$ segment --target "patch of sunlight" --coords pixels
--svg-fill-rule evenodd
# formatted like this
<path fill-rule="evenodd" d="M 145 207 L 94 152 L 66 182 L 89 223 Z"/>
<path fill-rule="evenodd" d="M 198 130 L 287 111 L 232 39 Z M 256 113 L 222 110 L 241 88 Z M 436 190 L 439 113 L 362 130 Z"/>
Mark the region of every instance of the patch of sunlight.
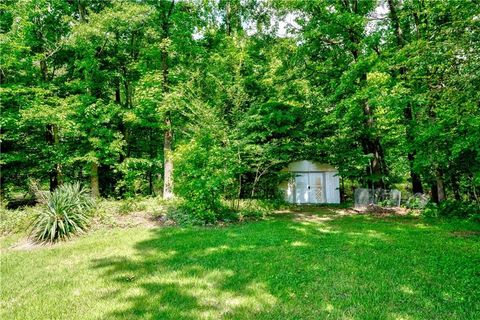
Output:
<path fill-rule="evenodd" d="M 294 213 L 290 210 L 284 209 L 282 210 L 275 210 L 274 213 L 281 214 L 287 214 Z"/>
<path fill-rule="evenodd" d="M 291 243 L 291 246 L 298 247 L 302 247 L 307 246 L 309 245 L 305 243 L 300 241 L 295 241 Z"/>
<path fill-rule="evenodd" d="M 331 211 L 331 212 L 337 215 L 342 216 L 347 215 L 351 215 L 352 213 L 351 214 L 351 209 L 335 209 L 333 208 L 329 210 Z"/>
<path fill-rule="evenodd" d="M 314 223 L 317 224 L 317 223 L 321 224 L 327 221 L 329 221 L 333 220 L 335 216 L 329 215 L 324 215 L 322 216 L 314 214 L 297 213 L 295 216 L 294 220 L 302 223 L 303 224 L 310 224 Z"/>
<path fill-rule="evenodd" d="M 155 252 L 155 258 L 158 259 L 168 259 L 173 257 L 174 256 L 178 254 L 179 253 L 175 250 L 168 250 L 170 251 L 162 252 Z"/>
<path fill-rule="evenodd" d="M 126 299 L 130 298 L 134 299 L 136 297 L 140 296 L 142 293 L 142 288 L 138 287 L 131 286 L 127 292 L 126 291 L 125 297 Z"/>
<path fill-rule="evenodd" d="M 334 308 L 332 304 L 328 303 L 326 303 L 326 305 L 324 309 L 326 311 L 330 313 L 334 310 Z"/>
<path fill-rule="evenodd" d="M 235 249 L 238 251 L 247 251 L 252 250 L 257 248 L 257 246 L 255 245 L 241 245 L 237 248 Z"/>
<path fill-rule="evenodd" d="M 303 227 L 293 226 L 289 226 L 288 228 L 302 233 L 307 234 L 308 232 L 307 228 Z"/>
<path fill-rule="evenodd" d="M 403 285 L 401 286 L 400 286 L 399 290 L 403 293 L 412 295 L 413 293 L 414 295 L 414 290 L 408 286 Z"/>
<path fill-rule="evenodd" d="M 369 230 L 368 229 L 367 234 L 369 237 L 381 240 L 388 240 L 388 236 L 387 238 L 384 233 L 376 231 L 377 230 Z"/>
<path fill-rule="evenodd" d="M 253 250 L 257 247 L 254 245 L 243 245 L 236 247 L 233 248 L 227 245 L 220 245 L 222 246 L 214 247 L 210 247 L 200 252 L 193 254 L 196 256 L 208 256 L 206 255 L 222 252 L 224 252 L 228 250 L 241 251 L 248 251 Z"/>
<path fill-rule="evenodd" d="M 365 236 L 365 234 L 360 232 L 348 232 L 347 234 L 351 236 Z"/>
<path fill-rule="evenodd" d="M 253 282 L 246 285 L 243 289 L 227 290 L 224 288 L 224 284 L 228 278 L 234 276 L 234 272 L 230 270 L 218 270 L 196 273 L 202 269 L 194 268 L 195 276 L 188 275 L 188 272 L 180 271 L 170 272 L 162 275 L 158 282 L 165 285 L 175 285 L 182 294 L 195 298 L 197 304 L 196 308 L 189 310 L 185 310 L 185 316 L 200 319 L 218 319 L 234 312 L 238 309 L 245 309 L 254 312 L 258 312 L 270 308 L 276 304 L 277 300 L 274 296 L 269 293 L 266 287 L 263 283 Z"/>
<path fill-rule="evenodd" d="M 346 233 L 351 236 L 366 238 L 364 237 L 377 239 L 385 241 L 389 240 L 388 237 L 385 236 L 385 234 L 374 230 L 368 230 L 365 232 L 352 232 Z"/>
<path fill-rule="evenodd" d="M 396 320 L 411 320 L 412 318 L 410 316 L 406 315 L 399 314 L 393 313 L 395 314 L 391 314 L 391 318 L 395 319 Z"/>
<path fill-rule="evenodd" d="M 233 232 L 228 232 L 227 235 L 229 238 L 238 238 L 239 236 L 237 233 Z"/>
<path fill-rule="evenodd" d="M 230 247 L 226 245 L 220 245 L 222 246 L 206 248 L 204 251 L 205 253 L 210 254 L 208 253 L 212 253 L 228 250 Z"/>
<path fill-rule="evenodd" d="M 324 227 L 322 228 L 317 228 L 316 230 L 320 232 L 320 233 L 324 233 L 335 234 L 340 232 L 336 230 L 332 230 L 332 229 L 328 227 Z"/>
<path fill-rule="evenodd" d="M 439 230 L 440 228 L 422 223 L 421 223 L 414 224 L 415 227 L 421 229 L 429 229 L 431 230 L 435 229 Z"/>

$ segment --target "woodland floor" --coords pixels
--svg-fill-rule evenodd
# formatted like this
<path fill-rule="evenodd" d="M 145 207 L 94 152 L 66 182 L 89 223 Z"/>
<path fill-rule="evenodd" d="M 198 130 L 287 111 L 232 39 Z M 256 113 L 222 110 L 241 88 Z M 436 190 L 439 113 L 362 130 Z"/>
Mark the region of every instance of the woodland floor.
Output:
<path fill-rule="evenodd" d="M 349 210 L 313 208 L 280 211 L 261 221 L 207 228 L 158 227 L 155 221 L 137 219 L 137 224 L 128 224 L 124 227 L 98 229 L 71 241 L 49 246 L 32 245 L 24 240 L 8 236 L 1 239 L 1 266 L 0 319 L 270 319 L 480 319 L 480 225 L 459 221 L 429 221 L 419 217 L 354 215 Z"/>

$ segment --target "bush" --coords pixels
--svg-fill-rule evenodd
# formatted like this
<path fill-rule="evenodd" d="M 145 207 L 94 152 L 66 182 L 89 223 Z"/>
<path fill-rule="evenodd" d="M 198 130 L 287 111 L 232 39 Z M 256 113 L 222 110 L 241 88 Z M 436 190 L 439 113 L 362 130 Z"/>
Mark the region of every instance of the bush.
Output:
<path fill-rule="evenodd" d="M 74 234 L 84 232 L 87 228 L 89 224 L 90 212 L 94 203 L 87 190 L 81 187 L 78 182 L 73 184 L 65 184 L 59 187 L 53 192 L 46 194 L 46 204 L 38 210 L 33 222 L 32 229 L 32 234 L 34 239 L 39 242 L 55 242 L 59 240 L 64 240 L 69 238 Z"/>
<path fill-rule="evenodd" d="M 424 194 L 420 193 L 417 193 L 410 197 L 409 197 L 405 204 L 405 207 L 409 209 L 424 209 L 429 202 L 430 200 L 428 196 Z"/>
<path fill-rule="evenodd" d="M 474 217 L 480 215 L 480 211 L 479 206 L 473 203 L 455 200 L 446 200 L 438 204 L 432 203 L 428 203 L 423 211 L 423 215 L 429 217 L 455 217 L 464 219 Z"/>
<path fill-rule="evenodd" d="M 237 190 L 235 184 L 236 156 L 230 147 L 221 141 L 221 137 L 213 135 L 212 132 L 204 130 L 200 127 L 200 131 L 195 133 L 191 140 L 187 143 L 178 147 L 175 154 L 175 169 L 174 173 L 175 181 L 175 194 L 181 197 L 185 201 L 181 201 L 179 209 L 190 217 L 193 222 L 213 223 L 219 220 L 223 220 L 228 212 L 222 203 L 222 198 L 228 195 L 233 190 Z M 218 134 L 220 130 L 215 131 Z"/>
<path fill-rule="evenodd" d="M 177 224 L 181 226 L 203 225 L 212 223 L 216 222 L 219 215 L 220 215 L 218 211 L 215 211 L 206 209 L 202 210 L 202 205 L 196 202 L 182 200 L 176 202 L 176 205 L 171 207 L 168 211 L 167 215 L 168 219 L 173 220 Z"/>

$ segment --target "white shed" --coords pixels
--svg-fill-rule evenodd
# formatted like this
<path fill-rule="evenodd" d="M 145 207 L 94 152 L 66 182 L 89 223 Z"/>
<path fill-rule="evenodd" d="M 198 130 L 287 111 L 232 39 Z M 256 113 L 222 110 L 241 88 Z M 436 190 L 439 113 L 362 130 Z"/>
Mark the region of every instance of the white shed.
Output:
<path fill-rule="evenodd" d="M 297 161 L 289 164 L 288 167 L 282 170 L 292 173 L 293 177 L 288 181 L 283 182 L 280 187 L 284 194 L 286 201 L 290 203 L 302 204 L 333 203 L 340 203 L 339 179 L 338 172 L 333 166 L 326 164 L 319 163 L 311 161 Z"/>

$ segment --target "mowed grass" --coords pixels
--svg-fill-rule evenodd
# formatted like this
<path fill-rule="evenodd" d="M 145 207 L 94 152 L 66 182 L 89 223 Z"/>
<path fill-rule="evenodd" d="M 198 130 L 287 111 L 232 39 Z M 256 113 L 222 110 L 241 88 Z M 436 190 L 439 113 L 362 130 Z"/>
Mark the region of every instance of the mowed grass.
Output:
<path fill-rule="evenodd" d="M 480 319 L 480 228 L 478 224 L 464 222 L 428 221 L 412 217 L 379 218 L 367 216 L 335 216 L 334 211 L 323 208 L 301 213 L 280 213 L 267 220 L 213 228 L 137 228 L 99 230 L 71 241 L 48 247 L 38 247 L 21 250 L 9 248 L 3 250 L 1 260 L 1 319 Z"/>

